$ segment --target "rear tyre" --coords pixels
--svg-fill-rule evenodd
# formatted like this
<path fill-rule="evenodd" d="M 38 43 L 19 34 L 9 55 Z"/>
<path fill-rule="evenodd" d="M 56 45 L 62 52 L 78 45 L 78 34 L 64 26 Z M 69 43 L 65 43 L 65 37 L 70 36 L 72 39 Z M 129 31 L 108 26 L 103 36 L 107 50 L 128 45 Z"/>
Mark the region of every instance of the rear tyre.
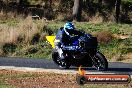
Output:
<path fill-rule="evenodd" d="M 94 67 L 98 70 L 100 71 L 104 71 L 108 69 L 108 64 L 107 60 L 103 54 L 99 52 L 97 52 L 93 59 L 94 60 L 93 63 Z"/>
<path fill-rule="evenodd" d="M 55 63 L 56 64 L 61 68 L 66 69 L 70 68 L 71 64 L 65 59 L 67 58 L 62 59 L 60 58 L 58 52 L 56 52 L 55 49 L 52 53 L 52 58 Z"/>

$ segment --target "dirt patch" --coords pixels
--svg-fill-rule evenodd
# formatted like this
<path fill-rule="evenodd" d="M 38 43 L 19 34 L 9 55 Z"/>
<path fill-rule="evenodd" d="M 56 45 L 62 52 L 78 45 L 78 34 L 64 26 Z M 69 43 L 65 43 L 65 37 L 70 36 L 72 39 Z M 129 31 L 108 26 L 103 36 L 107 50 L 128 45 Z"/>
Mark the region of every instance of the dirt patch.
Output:
<path fill-rule="evenodd" d="M 121 39 L 132 38 L 132 35 L 121 35 L 113 34 L 113 38 L 114 37 L 118 39 Z"/>
<path fill-rule="evenodd" d="M 124 60 L 121 62 L 127 62 L 128 64 L 128 62 L 131 63 L 132 63 L 132 53 L 129 53 L 123 56 Z"/>
<path fill-rule="evenodd" d="M 10 85 L 16 88 L 80 88 L 80 86 L 76 83 L 75 79 L 76 75 L 62 74 L 49 73 L 45 72 L 28 72 L 14 71 L 0 70 L 0 75 L 7 75 L 6 79 L 5 77 L 1 79 L 2 81 L 6 82 L 6 84 Z M 13 76 L 14 74 L 14 78 Z"/>
<path fill-rule="evenodd" d="M 132 88 L 132 82 L 129 84 L 89 84 L 82 86 L 78 85 L 76 82 L 76 75 L 68 74 L 59 74 L 43 72 L 24 72 L 20 71 L 6 70 L 0 70 L 0 83 L 1 81 L 11 86 L 14 88 L 104 88 L 108 87 L 106 88 L 111 88 L 112 85 L 112 88 Z"/>
<path fill-rule="evenodd" d="M 124 58 L 129 59 L 131 59 L 132 61 L 132 53 L 127 53 L 129 54 L 124 55 Z"/>

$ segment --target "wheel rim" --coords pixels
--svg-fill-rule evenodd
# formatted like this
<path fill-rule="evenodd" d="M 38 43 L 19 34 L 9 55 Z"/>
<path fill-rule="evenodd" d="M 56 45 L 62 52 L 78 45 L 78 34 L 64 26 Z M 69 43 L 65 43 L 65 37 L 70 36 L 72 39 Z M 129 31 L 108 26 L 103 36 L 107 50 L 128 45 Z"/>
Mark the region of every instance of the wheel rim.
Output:
<path fill-rule="evenodd" d="M 66 60 L 60 59 L 59 55 L 57 58 L 57 62 L 59 66 L 59 67 L 64 68 L 66 68 L 67 67 L 67 63 L 64 61 Z"/>
<path fill-rule="evenodd" d="M 104 70 L 105 68 L 105 63 L 99 59 L 99 58 L 95 56 L 94 59 L 95 57 L 94 65 L 97 70 Z"/>

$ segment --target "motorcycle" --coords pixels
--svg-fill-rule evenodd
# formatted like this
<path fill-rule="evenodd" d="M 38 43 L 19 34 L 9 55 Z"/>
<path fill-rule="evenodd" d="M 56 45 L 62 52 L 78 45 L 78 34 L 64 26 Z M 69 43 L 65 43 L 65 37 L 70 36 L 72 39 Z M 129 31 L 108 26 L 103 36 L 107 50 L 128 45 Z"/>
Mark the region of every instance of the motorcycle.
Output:
<path fill-rule="evenodd" d="M 71 43 L 70 42 L 67 46 L 63 46 L 62 44 L 61 48 L 59 48 L 63 53 L 60 54 L 63 54 L 63 58 L 58 54 L 61 52 L 59 52 L 58 47 L 57 49 L 54 43 L 56 39 L 55 40 L 55 36 L 46 36 L 46 39 L 49 41 L 53 48 L 52 54 L 52 58 L 55 63 L 61 68 L 67 69 L 71 67 L 69 66 L 74 66 L 79 67 L 80 65 L 86 67 L 95 67 L 97 70 L 102 71 L 107 70 L 108 68 L 108 64 L 107 60 L 103 54 L 99 52 L 98 47 L 98 42 L 96 37 L 90 36 L 87 34 L 82 35 L 84 36 L 74 36 L 74 37 L 70 39 Z"/>

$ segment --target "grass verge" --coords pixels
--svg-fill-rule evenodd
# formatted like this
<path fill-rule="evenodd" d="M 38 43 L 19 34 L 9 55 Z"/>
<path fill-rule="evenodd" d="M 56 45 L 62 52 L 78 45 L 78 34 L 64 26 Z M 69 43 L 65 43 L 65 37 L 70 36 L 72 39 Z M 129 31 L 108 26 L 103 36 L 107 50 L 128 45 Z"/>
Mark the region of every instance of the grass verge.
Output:
<path fill-rule="evenodd" d="M 55 35 L 57 32 L 58 28 L 63 27 L 63 26 L 65 23 L 64 22 L 56 21 L 46 21 L 42 19 L 40 20 L 33 20 L 30 16 L 25 19 L 19 19 L 15 18 L 3 20 L 0 21 L 1 25 L 0 23 L 0 56 L 22 57 L 35 58 L 42 58 L 51 59 L 51 53 L 52 49 L 50 45 L 46 42 L 45 36 L 48 35 Z M 124 56 L 132 52 L 132 45 L 131 47 L 132 41 L 132 24 L 126 24 L 106 23 L 97 23 L 79 22 L 74 22 L 75 25 L 78 30 L 84 31 L 98 37 L 100 50 L 110 61 L 114 60 L 115 61 L 122 61 L 126 59 Z M 124 36 L 130 36 L 126 38 L 121 38 Z"/>

